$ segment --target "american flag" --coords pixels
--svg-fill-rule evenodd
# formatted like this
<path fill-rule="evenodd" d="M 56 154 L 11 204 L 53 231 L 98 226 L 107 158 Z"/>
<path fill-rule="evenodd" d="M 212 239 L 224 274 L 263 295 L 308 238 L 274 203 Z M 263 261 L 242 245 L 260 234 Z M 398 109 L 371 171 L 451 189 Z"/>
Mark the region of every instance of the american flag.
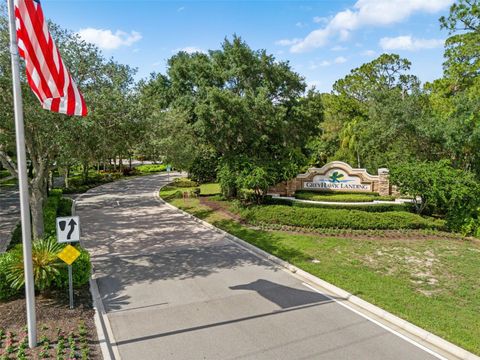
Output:
<path fill-rule="evenodd" d="M 40 4 L 40 0 L 14 0 L 19 53 L 21 57 L 25 59 L 27 78 L 31 88 L 40 101 L 44 109 L 69 115 L 87 116 L 87 108 L 83 97 L 65 66 L 58 50 L 50 35 Z"/>

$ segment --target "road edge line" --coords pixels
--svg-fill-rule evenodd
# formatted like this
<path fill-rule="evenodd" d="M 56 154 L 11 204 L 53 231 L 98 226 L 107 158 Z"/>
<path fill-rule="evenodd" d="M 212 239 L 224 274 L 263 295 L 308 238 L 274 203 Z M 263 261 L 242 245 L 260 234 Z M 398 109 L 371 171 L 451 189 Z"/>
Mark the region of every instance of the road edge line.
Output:
<path fill-rule="evenodd" d="M 161 189 L 168 184 L 167 183 L 154 192 L 154 197 L 161 203 L 166 205 L 172 209 L 179 211 L 188 217 L 212 230 L 224 235 L 226 238 L 260 257 L 267 259 L 273 263 L 282 267 L 301 279 L 308 281 L 327 290 L 358 307 L 372 314 L 418 338 L 462 360 L 480 360 L 480 357 L 456 345 L 397 316 L 350 293 L 311 274 L 269 253 L 227 232 L 178 208 L 162 199 L 159 194 Z"/>

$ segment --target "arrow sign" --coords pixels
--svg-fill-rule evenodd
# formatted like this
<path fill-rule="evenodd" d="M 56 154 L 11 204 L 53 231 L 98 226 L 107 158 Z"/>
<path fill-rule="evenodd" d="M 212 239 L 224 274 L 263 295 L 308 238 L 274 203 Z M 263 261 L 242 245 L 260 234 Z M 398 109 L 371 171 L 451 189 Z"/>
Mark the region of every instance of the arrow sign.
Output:
<path fill-rule="evenodd" d="M 69 217 L 60 217 L 56 219 L 57 240 L 59 243 L 72 242 L 76 242 L 80 240 L 80 221 L 78 216 L 73 216 Z"/>
<path fill-rule="evenodd" d="M 70 229 L 70 230 L 67 235 L 67 240 L 71 240 L 71 236 L 74 231 L 75 227 L 77 224 L 73 218 L 72 218 L 69 223 Z"/>

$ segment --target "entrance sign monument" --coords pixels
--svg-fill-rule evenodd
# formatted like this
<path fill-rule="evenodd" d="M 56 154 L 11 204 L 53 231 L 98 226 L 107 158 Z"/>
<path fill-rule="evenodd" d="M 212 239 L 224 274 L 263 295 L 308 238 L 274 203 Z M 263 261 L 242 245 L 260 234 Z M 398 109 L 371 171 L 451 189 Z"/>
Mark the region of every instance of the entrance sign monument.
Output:
<path fill-rule="evenodd" d="M 360 192 L 376 192 L 382 195 L 391 195 L 394 191 L 390 185 L 389 180 L 389 171 L 385 168 L 378 169 L 378 175 L 372 175 L 368 173 L 366 169 L 353 168 L 349 165 L 343 162 L 337 161 L 333 161 L 320 168 L 310 168 L 306 173 L 297 175 L 294 179 L 280 183 L 269 189 L 268 193 L 273 195 L 288 196 L 293 196 L 295 192 L 299 190 L 320 191 Z"/>

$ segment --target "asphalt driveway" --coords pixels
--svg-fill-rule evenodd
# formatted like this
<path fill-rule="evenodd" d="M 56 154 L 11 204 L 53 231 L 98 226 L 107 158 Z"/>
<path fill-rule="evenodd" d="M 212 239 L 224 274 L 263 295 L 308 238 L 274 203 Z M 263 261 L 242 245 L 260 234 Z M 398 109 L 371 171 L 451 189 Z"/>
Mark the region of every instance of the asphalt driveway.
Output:
<path fill-rule="evenodd" d="M 77 214 L 81 217 L 83 245 L 91 252 L 98 285 L 121 357 L 125 359 L 327 359 L 385 360 L 394 359 L 424 360 L 436 357 L 338 304 L 327 297 L 306 287 L 301 281 L 269 262 L 251 253 L 212 230 L 197 223 L 178 211 L 158 202 L 153 195 L 166 180 L 166 175 L 153 175 L 114 182 L 91 190 L 78 199 Z"/>

